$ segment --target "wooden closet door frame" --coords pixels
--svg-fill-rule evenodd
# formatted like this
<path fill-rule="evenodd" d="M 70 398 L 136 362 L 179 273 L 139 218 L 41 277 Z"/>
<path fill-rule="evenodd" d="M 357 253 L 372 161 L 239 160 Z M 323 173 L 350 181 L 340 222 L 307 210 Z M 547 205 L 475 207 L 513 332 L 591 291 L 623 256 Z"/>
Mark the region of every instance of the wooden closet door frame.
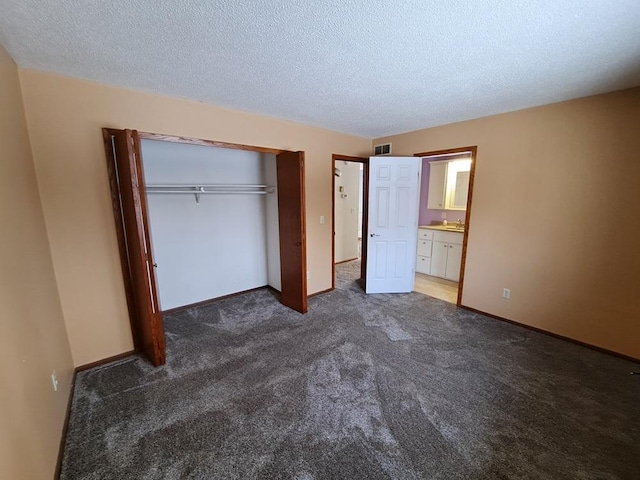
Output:
<path fill-rule="evenodd" d="M 116 227 L 125 292 L 135 350 L 139 353 L 142 349 L 143 340 L 138 322 L 134 290 L 127 251 L 127 234 L 122 219 L 122 199 L 119 188 L 112 146 L 108 136 L 110 132 L 126 130 L 124 129 L 103 128 L 113 210 Z M 136 136 L 140 139 L 144 139 L 241 150 L 278 155 L 283 154 L 296 154 L 304 158 L 304 152 L 294 152 L 287 150 L 202 139 L 138 131 Z M 297 228 L 290 236 L 300 242 L 301 252 L 300 262 L 304 278 L 298 290 L 300 298 L 295 303 L 304 307 L 300 309 L 294 308 L 302 313 L 306 313 L 307 297 L 306 271 L 307 267 L 306 260 L 306 214 L 304 192 L 305 175 L 304 170 L 304 162 L 302 162 L 300 171 L 302 187 L 302 197 L 299 207 L 301 228 L 303 232 L 301 239 Z M 280 247 L 281 251 L 287 247 L 283 243 L 286 239 L 281 230 L 280 235 Z M 278 211 L 280 219 L 281 212 L 279 205 Z M 283 258 L 281 257 L 280 261 L 282 266 Z M 164 336 L 164 329 L 162 325 L 162 333 Z M 291 281 L 298 281 L 297 277 Z"/>
<path fill-rule="evenodd" d="M 361 254 L 361 265 L 360 280 L 363 287 L 366 287 L 367 244 L 366 239 L 368 235 L 368 215 L 369 163 L 369 158 L 365 157 L 359 157 L 336 154 L 332 154 L 332 169 L 331 173 L 332 183 L 332 258 L 331 262 L 332 276 L 332 289 L 335 289 L 335 175 L 336 161 L 345 161 L 363 164 L 363 190 L 361 193 L 363 197 L 362 237 Z"/>
<path fill-rule="evenodd" d="M 121 260 L 121 265 L 134 345 L 135 350 L 144 354 L 154 366 L 164 365 L 166 359 L 165 336 L 162 315 L 159 309 L 153 255 L 151 248 L 148 215 L 145 190 L 144 174 L 142 169 L 141 152 L 138 132 L 129 129 L 121 130 L 104 128 L 103 132 L 114 216 Z"/>

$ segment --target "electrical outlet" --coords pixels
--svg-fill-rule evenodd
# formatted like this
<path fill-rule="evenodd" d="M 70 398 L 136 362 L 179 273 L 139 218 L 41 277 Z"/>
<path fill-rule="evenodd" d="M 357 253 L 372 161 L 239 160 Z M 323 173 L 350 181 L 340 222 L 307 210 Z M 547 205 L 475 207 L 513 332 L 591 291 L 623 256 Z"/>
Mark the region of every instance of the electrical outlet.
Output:
<path fill-rule="evenodd" d="M 325 222 L 325 216 L 320 216 L 320 224 L 324 224 Z"/>
<path fill-rule="evenodd" d="M 58 381 L 56 372 L 54 370 L 51 375 L 52 386 L 53 386 L 54 391 L 57 391 L 58 389 Z"/>
<path fill-rule="evenodd" d="M 510 295 L 511 293 L 510 289 L 506 288 L 503 288 L 502 298 L 506 299 L 510 299 Z"/>
<path fill-rule="evenodd" d="M 447 217 L 447 216 L 446 212 L 441 212 L 441 217 L 442 219 L 446 219 Z"/>

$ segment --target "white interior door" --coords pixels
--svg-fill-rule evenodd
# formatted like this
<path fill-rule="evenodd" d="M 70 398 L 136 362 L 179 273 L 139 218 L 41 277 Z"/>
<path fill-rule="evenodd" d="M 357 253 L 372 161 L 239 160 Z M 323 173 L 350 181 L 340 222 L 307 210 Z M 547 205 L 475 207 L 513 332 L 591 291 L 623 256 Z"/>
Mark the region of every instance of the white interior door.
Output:
<path fill-rule="evenodd" d="M 370 157 L 369 180 L 369 206 L 368 219 L 366 293 L 396 293 L 411 292 L 414 286 L 418 222 L 419 186 L 420 173 L 422 160 L 417 157 L 385 157 Z"/>

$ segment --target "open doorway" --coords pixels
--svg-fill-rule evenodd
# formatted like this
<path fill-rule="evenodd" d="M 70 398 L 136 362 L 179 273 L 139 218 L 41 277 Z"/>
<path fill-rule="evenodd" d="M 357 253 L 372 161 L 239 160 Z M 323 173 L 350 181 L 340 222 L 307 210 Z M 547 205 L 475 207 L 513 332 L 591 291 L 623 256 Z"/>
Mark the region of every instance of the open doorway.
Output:
<path fill-rule="evenodd" d="M 418 240 L 415 285 L 415 291 L 459 305 L 461 304 L 465 260 L 469 227 L 474 174 L 477 146 L 438 151 L 418 153 L 414 155 L 423 159 L 420 200 Z"/>
<path fill-rule="evenodd" d="M 359 270 L 362 283 L 365 277 L 366 255 L 366 242 L 362 242 L 366 235 L 367 227 L 368 187 L 366 179 L 368 178 L 368 158 L 347 156 L 334 154 L 332 157 L 333 171 L 332 189 L 333 193 L 332 224 L 333 239 L 332 244 L 332 288 L 335 288 L 335 265 L 352 262 L 353 267 Z"/>
<path fill-rule="evenodd" d="M 335 225 L 334 232 L 335 254 L 334 263 L 341 263 L 361 259 L 362 229 L 362 215 L 363 163 L 344 161 L 339 161 L 335 167 L 334 176 L 334 211 Z"/>

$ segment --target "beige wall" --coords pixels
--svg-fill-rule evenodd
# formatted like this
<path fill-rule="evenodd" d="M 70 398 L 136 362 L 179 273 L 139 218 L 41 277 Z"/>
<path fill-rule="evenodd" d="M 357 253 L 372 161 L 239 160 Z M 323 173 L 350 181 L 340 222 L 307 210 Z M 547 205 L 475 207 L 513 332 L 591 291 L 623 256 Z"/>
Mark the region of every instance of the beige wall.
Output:
<path fill-rule="evenodd" d="M 237 112 L 200 103 L 107 86 L 30 70 L 21 70 L 20 75 L 35 164 L 60 294 L 75 365 L 80 365 L 133 349 L 132 345 L 109 194 L 104 149 L 101 134 L 101 127 L 122 128 L 293 150 L 306 151 L 306 180 L 309 294 L 331 288 L 331 154 L 360 155 L 370 153 L 371 141 L 271 118 Z M 319 224 L 320 215 L 327 219 L 323 225 Z"/>
<path fill-rule="evenodd" d="M 377 139 L 373 143 L 393 142 L 393 154 L 404 155 L 449 148 L 478 145 L 478 153 L 463 297 L 464 305 L 640 359 L 640 296 L 638 292 L 640 269 L 639 237 L 640 233 L 640 88 L 568 102 Z M 503 300 L 501 296 L 503 287 L 511 288 L 511 300 Z"/>
<path fill-rule="evenodd" d="M 638 198 L 632 180 L 638 178 L 640 163 L 635 160 L 640 142 L 633 125 L 640 110 L 640 90 L 636 89 L 374 140 L 393 142 L 394 153 L 399 155 L 461 146 L 478 145 L 478 165 L 463 304 L 478 309 L 640 358 L 638 309 L 640 301 L 633 290 L 640 259 L 634 248 L 634 234 L 639 233 Z M 101 133 L 101 127 L 126 128 L 307 152 L 307 215 L 309 272 L 309 293 L 321 291 L 331 286 L 331 154 L 369 155 L 371 141 L 276 119 L 237 112 L 195 102 L 111 87 L 31 70 L 20 70 L 20 75 L 35 165 L 58 285 L 75 365 L 81 365 L 132 349 L 112 216 Z M 509 302 L 500 298 L 503 286 L 513 290 Z M 326 216 L 325 225 L 319 224 L 319 216 Z"/>
<path fill-rule="evenodd" d="M 0 164 L 0 302 L 2 307 L 0 320 L 0 409 L 2 413 L 2 425 L 0 429 L 0 478 L 20 480 L 49 479 L 53 477 L 72 377 L 72 361 L 59 299 L 29 144 L 17 68 L 5 50 L 0 45 L 0 142 L 2 158 Z M 60 383 L 58 391 L 53 391 L 50 375 L 54 369 L 57 373 Z"/>

